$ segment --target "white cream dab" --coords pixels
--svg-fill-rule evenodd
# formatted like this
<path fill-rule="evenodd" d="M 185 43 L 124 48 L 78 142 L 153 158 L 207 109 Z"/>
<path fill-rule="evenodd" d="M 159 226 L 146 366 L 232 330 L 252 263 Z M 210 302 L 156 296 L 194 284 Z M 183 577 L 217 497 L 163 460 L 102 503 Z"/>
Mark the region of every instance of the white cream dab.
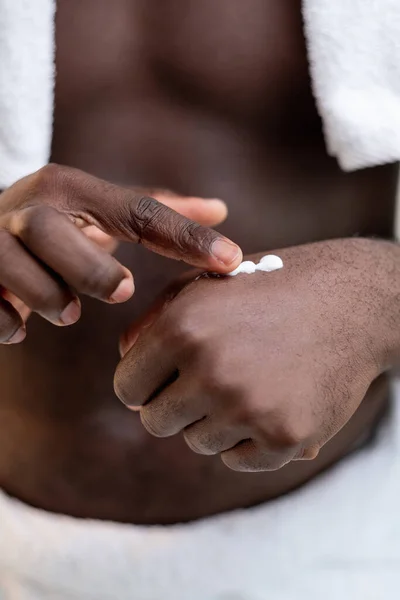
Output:
<path fill-rule="evenodd" d="M 235 276 L 242 273 L 251 274 L 255 273 L 257 271 L 271 272 L 283 268 L 283 262 L 281 258 L 275 255 L 267 255 L 262 257 L 258 265 L 251 261 L 244 261 L 233 271 L 227 274 L 229 276 Z"/>

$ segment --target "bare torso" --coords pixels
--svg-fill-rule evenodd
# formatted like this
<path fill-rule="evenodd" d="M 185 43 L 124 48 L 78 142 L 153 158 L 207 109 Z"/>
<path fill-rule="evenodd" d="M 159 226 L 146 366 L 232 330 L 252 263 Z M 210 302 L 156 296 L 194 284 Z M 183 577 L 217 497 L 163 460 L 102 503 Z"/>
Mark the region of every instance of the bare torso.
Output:
<path fill-rule="evenodd" d="M 299 0 L 287 3 L 276 0 L 167 0 L 162 3 L 152 0 L 61 0 L 57 17 L 57 76 L 53 161 L 74 166 L 119 184 L 169 188 L 180 193 L 224 198 L 231 214 L 222 229 L 249 253 L 311 241 L 357 234 L 389 237 L 392 231 L 397 167 L 389 166 L 348 174 L 341 172 L 334 160 L 328 158 L 310 89 Z M 252 475 L 230 472 L 217 458 L 194 455 L 178 437 L 160 441 L 147 435 L 136 416 L 119 404 L 112 389 L 113 373 L 118 360 L 117 343 L 119 334 L 183 267 L 134 247 L 120 247 L 118 255 L 135 273 L 137 293 L 125 306 L 109 306 L 86 300 L 80 324 L 62 330 L 34 317 L 29 325 L 30 335 L 20 347 L 1 347 L 2 391 L 0 402 L 0 484 L 10 493 L 45 509 L 77 515 L 144 523 L 169 522 L 192 519 L 232 508 L 252 505 L 283 493 L 305 481 L 346 453 L 356 439 L 372 426 L 387 400 L 385 381 L 377 384 L 346 428 L 324 450 L 316 462 L 291 464 L 278 472 Z"/>

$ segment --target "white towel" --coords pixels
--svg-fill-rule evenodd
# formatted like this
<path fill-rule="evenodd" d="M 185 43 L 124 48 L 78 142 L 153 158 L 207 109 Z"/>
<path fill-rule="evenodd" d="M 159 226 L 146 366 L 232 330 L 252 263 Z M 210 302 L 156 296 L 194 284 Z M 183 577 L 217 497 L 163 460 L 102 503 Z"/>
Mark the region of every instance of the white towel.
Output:
<path fill-rule="evenodd" d="M 7 187 L 22 177 L 37 170 L 49 161 L 52 135 L 54 72 L 54 30 L 55 0 L 0 0 L 0 190 Z"/>
<path fill-rule="evenodd" d="M 337 158 L 343 170 L 352 170 L 400 160 L 400 0 L 303 0 L 303 11 L 314 92 L 319 110 L 323 120 L 328 152 Z"/>
<path fill-rule="evenodd" d="M 328 152 L 337 158 L 343 169 L 350 170 L 400 160 L 400 0 L 303 0 L 304 19 L 314 88 L 317 104 L 324 123 Z M 0 0 L 0 189 L 10 185 L 19 178 L 36 170 L 48 162 L 50 155 L 52 132 L 54 70 L 54 19 L 56 0 Z"/>
<path fill-rule="evenodd" d="M 394 414 L 381 428 L 375 443 L 359 451 L 296 492 L 256 508 L 234 512 L 187 524 L 168 527 L 144 527 L 74 519 L 33 509 L 0 493 L 0 600 L 396 600 L 400 597 L 400 383 L 393 406 Z"/>

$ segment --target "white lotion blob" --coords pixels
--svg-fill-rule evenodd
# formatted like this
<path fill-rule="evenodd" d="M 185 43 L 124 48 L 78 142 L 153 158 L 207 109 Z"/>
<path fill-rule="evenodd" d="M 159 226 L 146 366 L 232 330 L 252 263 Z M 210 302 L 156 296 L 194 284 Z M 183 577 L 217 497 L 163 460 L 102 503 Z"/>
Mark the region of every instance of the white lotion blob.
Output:
<path fill-rule="evenodd" d="M 267 272 L 271 272 L 283 268 L 283 263 L 282 259 L 278 256 L 274 255 L 267 255 L 262 257 L 260 261 L 256 266 L 256 270 L 258 270 Z"/>
<path fill-rule="evenodd" d="M 235 270 L 227 274 L 230 276 L 234 276 L 240 273 L 252 274 L 256 272 L 257 267 L 255 263 L 251 261 L 243 261 Z"/>
<path fill-rule="evenodd" d="M 251 261 L 243 261 L 236 269 L 226 275 L 230 276 L 235 276 L 242 273 L 251 274 L 255 273 L 257 271 L 271 272 L 283 268 L 283 262 L 281 258 L 275 255 L 267 255 L 262 257 L 258 265 Z"/>

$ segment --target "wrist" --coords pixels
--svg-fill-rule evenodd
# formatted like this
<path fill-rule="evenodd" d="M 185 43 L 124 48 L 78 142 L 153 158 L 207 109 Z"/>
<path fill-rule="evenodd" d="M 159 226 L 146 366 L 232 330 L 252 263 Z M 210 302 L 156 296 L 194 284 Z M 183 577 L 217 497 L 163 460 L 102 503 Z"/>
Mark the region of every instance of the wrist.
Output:
<path fill-rule="evenodd" d="M 365 238 L 347 238 L 330 240 L 302 246 L 267 251 L 244 257 L 255 262 L 268 253 L 278 254 L 283 260 L 285 270 L 302 271 L 307 279 L 307 273 L 322 274 L 316 278 L 319 283 L 311 281 L 310 285 L 316 285 L 316 292 L 323 302 L 329 304 L 334 296 L 342 314 L 342 328 L 349 324 L 347 334 L 351 337 L 356 335 L 363 349 L 357 344 L 358 349 L 370 362 L 377 375 L 400 363 L 400 245 L 395 243 L 382 240 Z"/>
<path fill-rule="evenodd" d="M 368 274 L 369 302 L 375 303 L 377 310 L 375 324 L 372 329 L 377 346 L 381 353 L 382 371 L 400 364 L 400 247 L 399 243 L 377 240 L 366 240 L 359 240 L 364 243 L 365 252 L 370 256 L 371 263 L 366 259 L 366 267 Z M 371 313 L 375 312 L 372 305 Z"/>
<path fill-rule="evenodd" d="M 347 319 L 352 320 L 359 332 L 359 336 L 365 345 L 365 356 L 370 355 L 376 370 L 376 376 L 400 363 L 400 245 L 394 242 L 367 238 L 348 238 L 323 242 L 320 246 L 325 246 L 331 261 L 331 269 L 337 270 L 337 287 L 340 288 L 344 285 L 347 302 L 342 307 Z"/>

